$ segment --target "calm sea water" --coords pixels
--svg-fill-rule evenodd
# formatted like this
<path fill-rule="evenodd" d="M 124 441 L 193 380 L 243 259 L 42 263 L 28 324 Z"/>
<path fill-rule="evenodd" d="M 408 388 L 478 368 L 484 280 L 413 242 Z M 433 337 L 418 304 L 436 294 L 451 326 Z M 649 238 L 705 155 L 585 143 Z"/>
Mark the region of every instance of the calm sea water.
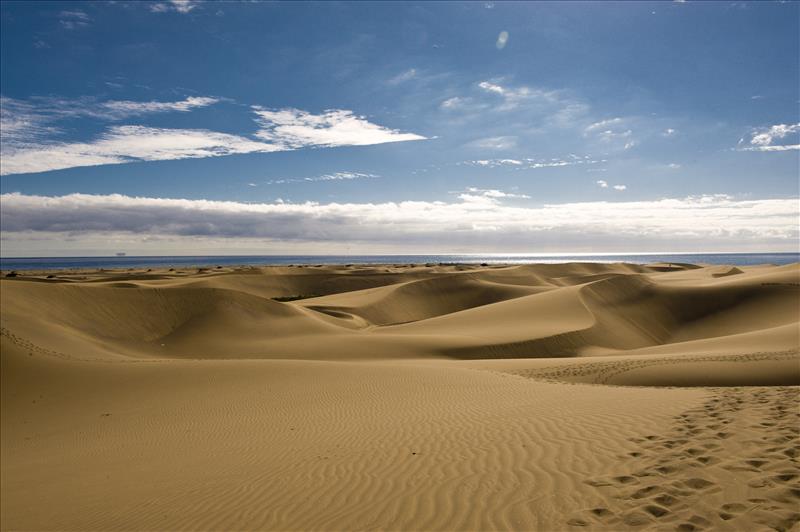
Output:
<path fill-rule="evenodd" d="M 516 264 L 539 263 L 590 262 L 608 263 L 613 262 L 640 263 L 667 262 L 743 265 L 772 264 L 779 265 L 800 262 L 800 253 L 714 253 L 708 254 L 675 254 L 575 255 L 494 254 L 446 255 L 321 255 L 209 256 L 136 256 L 25 258 L 0 258 L 0 270 L 44 270 L 90 268 L 135 268 L 246 265 L 337 264 L 466 263 L 491 263 Z"/>

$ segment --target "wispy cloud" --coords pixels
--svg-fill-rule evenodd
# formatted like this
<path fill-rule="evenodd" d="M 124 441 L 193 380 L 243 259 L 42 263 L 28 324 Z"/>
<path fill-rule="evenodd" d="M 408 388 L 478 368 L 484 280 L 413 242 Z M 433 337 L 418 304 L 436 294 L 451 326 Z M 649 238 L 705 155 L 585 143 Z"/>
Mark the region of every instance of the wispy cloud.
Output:
<path fill-rule="evenodd" d="M 748 144 L 744 138 L 739 140 L 739 151 L 753 151 L 772 152 L 779 151 L 800 150 L 800 144 L 796 143 L 800 132 L 800 123 L 795 124 L 779 124 L 764 128 L 753 130 Z M 794 143 L 783 141 L 788 137 L 794 139 Z M 778 143 L 775 141 L 782 141 Z"/>
<path fill-rule="evenodd" d="M 449 118 L 501 121 L 508 127 L 530 131 L 534 129 L 543 130 L 548 128 L 569 129 L 584 121 L 590 107 L 588 103 L 565 90 L 552 90 L 524 85 L 512 85 L 500 77 L 475 83 L 468 94 L 456 94 L 445 99 L 439 104 L 440 109 L 447 112 Z M 513 118 L 509 118 L 509 111 L 517 113 Z"/>
<path fill-rule="evenodd" d="M 424 139 L 421 135 L 403 133 L 374 124 L 346 110 L 331 110 L 317 116 L 297 109 L 267 110 L 259 107 L 253 108 L 259 129 L 253 138 L 201 129 L 171 129 L 128 125 L 111 127 L 92 140 L 77 142 L 60 141 L 59 120 L 80 117 L 111 121 L 155 113 L 185 112 L 217 103 L 220 99 L 208 97 L 191 97 L 175 102 L 96 101 L 92 99 L 75 100 L 39 99 L 23 101 L 2 97 L 0 117 L 2 128 L 2 175 L 50 171 L 74 167 L 146 161 L 211 157 L 248 153 L 263 153 L 313 147 L 355 146 Z"/>
<path fill-rule="evenodd" d="M 412 79 L 416 77 L 417 73 L 416 69 L 412 68 L 398 74 L 386 81 L 390 85 L 397 85 L 403 83 Z"/>
<path fill-rule="evenodd" d="M 496 190 L 475 188 L 466 190 L 455 202 L 417 201 L 374 203 L 258 203 L 77 194 L 49 197 L 11 193 L 0 196 L 0 215 L 5 243 L 18 238 L 80 239 L 100 235 L 126 234 L 149 238 L 175 237 L 192 247 L 195 238 L 256 239 L 273 241 L 346 243 L 363 242 L 409 247 L 445 242 L 455 246 L 492 244 L 493 249 L 530 249 L 531 241 L 559 246 L 627 244 L 679 243 L 683 247 L 690 245 L 719 246 L 791 245 L 799 237 L 797 198 L 753 200 L 740 200 L 721 195 L 638 201 L 609 202 L 603 201 L 520 206 L 503 203 L 519 195 Z"/>
<path fill-rule="evenodd" d="M 489 137 L 469 142 L 466 146 L 474 148 L 494 150 L 507 150 L 517 148 L 518 138 L 515 136 L 497 136 L 495 137 Z"/>
<path fill-rule="evenodd" d="M 477 86 L 484 92 L 498 96 L 502 99 L 501 110 L 513 110 L 526 102 L 537 101 L 553 104 L 558 102 L 560 98 L 557 91 L 548 91 L 526 86 L 520 86 L 514 87 L 506 85 L 502 85 L 499 81 L 480 81 Z"/>
<path fill-rule="evenodd" d="M 496 189 L 485 189 L 474 187 L 470 187 L 464 192 L 457 193 L 457 197 L 466 203 L 477 204 L 499 204 L 501 199 L 530 199 L 530 195 L 506 192 Z"/>
<path fill-rule="evenodd" d="M 358 146 L 427 139 L 425 137 L 411 133 L 404 133 L 374 124 L 348 110 L 329 110 L 317 115 L 297 109 L 286 109 L 272 110 L 254 105 L 253 109 L 258 117 L 257 121 L 261 128 L 255 135 L 260 139 L 274 143 L 284 149 L 295 149 L 303 147 L 319 147 Z"/>
<path fill-rule="evenodd" d="M 319 176 L 296 178 L 287 178 L 268 181 L 264 184 L 269 185 L 310 182 L 329 181 L 343 181 L 361 179 L 366 179 L 379 178 L 380 176 L 376 174 L 359 172 L 334 172 L 334 173 L 319 175 Z"/>
<path fill-rule="evenodd" d="M 90 118 L 109 121 L 115 121 L 148 114 L 170 112 L 186 112 L 217 103 L 220 99 L 208 97 L 189 97 L 180 101 L 167 102 L 155 101 L 140 102 L 111 100 L 107 101 L 98 101 L 93 98 L 63 99 L 48 97 L 33 98 L 29 100 L 20 100 L 0 96 L 0 133 L 4 144 L 30 143 L 61 132 L 57 124 L 62 120 L 76 118 Z"/>
<path fill-rule="evenodd" d="M 272 144 L 254 141 L 244 137 L 200 129 L 167 129 L 138 126 L 114 126 L 92 142 L 60 143 L 3 147 L 2 158 L 2 175 L 41 172 L 75 167 L 125 163 L 141 161 L 154 161 L 223 156 L 237 154 L 280 151 L 282 148 Z"/>
<path fill-rule="evenodd" d="M 92 19 L 84 12 L 79 10 L 66 10 L 59 13 L 59 22 L 62 27 L 69 30 L 74 30 L 88 26 Z"/>
<path fill-rule="evenodd" d="M 152 12 L 161 13 L 172 11 L 183 14 L 187 14 L 200 5 L 200 0 L 169 0 L 165 2 L 150 3 L 150 9 Z"/>
<path fill-rule="evenodd" d="M 623 191 L 627 189 L 627 186 L 623 184 L 619 184 L 611 185 L 605 180 L 598 180 L 594 183 L 601 188 L 607 189 L 609 187 L 615 190 L 619 191 Z"/>
<path fill-rule="evenodd" d="M 634 137 L 633 130 L 629 127 L 626 119 L 619 117 L 607 119 L 592 123 L 584 128 L 583 135 L 585 137 L 594 139 L 611 146 L 620 147 L 625 151 L 637 145 L 638 141 Z"/>
<path fill-rule="evenodd" d="M 493 159 L 485 159 L 465 161 L 458 164 L 464 165 L 489 168 L 508 167 L 523 170 L 545 168 L 562 167 L 578 165 L 590 165 L 608 162 L 604 159 L 596 159 L 587 155 L 582 157 L 571 153 L 569 156 L 561 158 L 540 159 L 532 158 L 527 158 L 515 159 L 511 158 Z"/>
<path fill-rule="evenodd" d="M 473 99 L 468 97 L 454 96 L 441 101 L 440 108 L 446 111 L 455 111 L 468 109 L 474 111 L 487 108 L 488 106 L 484 104 L 477 103 Z"/>
<path fill-rule="evenodd" d="M 221 101 L 217 98 L 205 97 L 189 97 L 182 101 L 172 102 L 162 102 L 154 101 L 146 102 L 124 101 L 111 101 L 100 104 L 101 113 L 104 111 L 108 113 L 107 116 L 117 119 L 143 114 L 174 111 L 183 112 L 187 112 L 197 108 L 205 107 Z"/>

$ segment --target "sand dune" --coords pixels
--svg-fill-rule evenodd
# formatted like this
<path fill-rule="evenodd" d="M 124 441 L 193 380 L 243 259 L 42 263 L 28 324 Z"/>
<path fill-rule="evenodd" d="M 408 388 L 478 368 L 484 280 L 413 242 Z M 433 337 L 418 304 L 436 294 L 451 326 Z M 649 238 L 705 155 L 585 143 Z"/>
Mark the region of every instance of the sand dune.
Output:
<path fill-rule="evenodd" d="M 709 267 L 674 264 L 583 264 L 506 266 L 426 265 L 234 268 L 97 272 L 41 272 L 0 280 L 0 354 L 2 473 L 0 527 L 4 530 L 226 530 L 381 529 L 404 530 L 641 530 L 789 530 L 800 525 L 800 397 L 800 266 Z"/>

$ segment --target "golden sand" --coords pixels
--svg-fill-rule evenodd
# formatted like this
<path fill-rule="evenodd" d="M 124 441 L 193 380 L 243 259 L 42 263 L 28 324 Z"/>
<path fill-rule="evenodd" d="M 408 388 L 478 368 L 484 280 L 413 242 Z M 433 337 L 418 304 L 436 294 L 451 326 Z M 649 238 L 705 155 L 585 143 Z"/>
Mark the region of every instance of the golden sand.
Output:
<path fill-rule="evenodd" d="M 800 265 L 740 267 L 678 265 L 564 264 L 486 267 L 402 265 L 186 269 L 175 271 L 38 272 L 0 281 L 2 411 L 1 530 L 651 530 L 797 530 L 800 519 Z"/>

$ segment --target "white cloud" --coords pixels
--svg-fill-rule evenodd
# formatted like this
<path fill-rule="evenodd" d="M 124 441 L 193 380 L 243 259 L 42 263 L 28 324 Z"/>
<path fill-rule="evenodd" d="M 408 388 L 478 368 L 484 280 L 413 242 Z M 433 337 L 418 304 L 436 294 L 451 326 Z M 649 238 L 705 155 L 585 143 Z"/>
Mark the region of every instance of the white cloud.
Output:
<path fill-rule="evenodd" d="M 64 29 L 72 30 L 88 26 L 91 20 L 91 19 L 85 12 L 78 10 L 66 10 L 59 13 L 59 22 Z"/>
<path fill-rule="evenodd" d="M 521 170 L 558 167 L 578 165 L 587 165 L 598 164 L 608 162 L 604 159 L 595 159 L 590 156 L 586 156 L 580 157 L 571 153 L 569 156 L 562 158 L 538 159 L 534 158 L 514 159 L 509 158 L 499 159 L 488 159 L 464 161 L 458 164 L 463 165 L 492 168 L 503 167 L 511 167 Z"/>
<path fill-rule="evenodd" d="M 675 163 L 669 163 L 667 166 L 668 168 L 673 169 L 677 169 L 681 168 L 681 164 Z"/>
<path fill-rule="evenodd" d="M 800 150 L 800 144 L 788 144 L 784 145 L 771 145 L 740 148 L 741 151 L 749 151 L 772 152 L 776 152 L 789 151 Z"/>
<path fill-rule="evenodd" d="M 466 106 L 471 104 L 471 100 L 469 98 L 461 97 L 452 97 L 445 100 L 440 104 L 440 108 L 447 110 L 454 110 L 466 107 Z"/>
<path fill-rule="evenodd" d="M 505 192 L 495 189 L 483 189 L 474 187 L 470 187 L 464 192 L 458 193 L 457 197 L 466 203 L 487 205 L 488 204 L 499 204 L 501 199 L 530 199 L 529 195 Z"/>
<path fill-rule="evenodd" d="M 511 165 L 515 166 L 519 166 L 523 164 L 523 161 L 514 159 L 490 159 L 488 160 L 482 160 L 466 161 L 462 164 L 465 164 L 471 166 L 494 167 Z"/>
<path fill-rule="evenodd" d="M 583 133 L 584 137 L 597 140 L 604 144 L 625 150 L 629 150 L 638 144 L 638 140 L 633 137 L 633 131 L 628 125 L 630 119 L 617 117 L 592 123 L 584 128 Z"/>
<path fill-rule="evenodd" d="M 41 172 L 75 167 L 125 163 L 139 161 L 148 161 L 211 157 L 247 153 L 280 151 L 280 147 L 270 144 L 255 141 L 239 136 L 205 130 L 151 128 L 142 126 L 114 126 L 91 143 L 53 143 L 19 147 L 3 147 L 1 175 Z"/>
<path fill-rule="evenodd" d="M 779 151 L 800 150 L 800 144 L 774 144 L 775 141 L 791 136 L 798 138 L 796 134 L 800 132 L 800 123 L 795 124 L 778 124 L 765 128 L 754 130 L 751 135 L 749 146 L 742 146 L 744 139 L 740 139 L 740 146 L 738 149 L 742 151 L 763 151 L 767 152 L 774 151 Z"/>
<path fill-rule="evenodd" d="M 397 85 L 410 80 L 416 77 L 417 73 L 416 69 L 411 68 L 387 80 L 387 83 L 391 85 Z"/>
<path fill-rule="evenodd" d="M 575 97 L 567 90 L 550 90 L 522 85 L 512 85 L 500 78 L 476 82 L 470 95 L 458 95 L 449 97 L 440 103 L 440 108 L 450 113 L 458 120 L 480 120 L 485 129 L 487 119 L 496 123 L 519 134 L 530 133 L 536 131 L 543 132 L 550 128 L 571 129 L 581 122 L 590 109 L 589 105 L 583 100 Z M 513 116 L 509 115 L 510 110 L 514 112 Z"/>
<path fill-rule="evenodd" d="M 361 179 L 379 178 L 380 176 L 376 174 L 359 172 L 336 172 L 332 173 L 317 176 L 298 178 L 288 178 L 268 181 L 264 184 L 270 185 L 309 182 L 330 181 L 339 181 Z"/>
<path fill-rule="evenodd" d="M 573 249 L 577 246 L 619 246 L 660 249 L 665 245 L 706 249 L 741 249 L 748 246 L 795 246 L 799 235 L 798 198 L 741 200 L 722 195 L 638 201 L 602 201 L 521 206 L 503 204 L 510 195 L 497 189 L 468 189 L 457 202 L 415 201 L 376 203 L 258 203 L 77 194 L 55 197 L 32 196 L 15 193 L 0 195 L 0 221 L 5 253 L 11 253 L 16 246 L 39 239 L 59 246 L 62 241 L 111 240 L 117 235 L 146 239 L 171 238 L 177 242 L 173 249 L 194 250 L 199 238 L 223 239 L 229 245 L 243 241 L 310 243 L 373 243 L 406 250 L 429 246 L 459 246 L 485 252 L 487 244 L 494 250 L 525 250 L 534 244 L 543 249 Z"/>
<path fill-rule="evenodd" d="M 172 102 L 164 102 L 152 101 L 146 102 L 124 101 L 112 101 L 104 102 L 99 105 L 100 109 L 98 114 L 102 114 L 104 109 L 108 112 L 108 116 L 117 119 L 144 114 L 174 111 L 181 112 L 187 112 L 197 108 L 205 107 L 216 103 L 221 100 L 209 97 L 189 97 L 182 101 Z"/>
<path fill-rule="evenodd" d="M 501 95 L 505 95 L 508 91 L 501 86 L 487 81 L 482 81 L 477 85 L 482 89 L 486 91 Z"/>
<path fill-rule="evenodd" d="M 70 99 L 61 99 L 49 97 L 20 100 L 0 96 L 0 135 L 4 145 L 34 143 L 59 134 L 60 130 L 56 124 L 64 119 L 83 118 L 91 118 L 112 121 L 120 120 L 130 117 L 163 112 L 184 112 L 218 103 L 220 99 L 208 97 L 189 97 L 182 101 L 165 102 L 157 101 L 139 102 L 114 100 L 99 102 L 92 98 Z"/>
<path fill-rule="evenodd" d="M 498 36 L 496 42 L 496 47 L 498 50 L 502 50 L 506 45 L 508 41 L 509 37 L 509 33 L 506 31 L 501 31 Z"/>
<path fill-rule="evenodd" d="M 272 142 L 285 149 L 293 149 L 310 146 L 326 147 L 347 146 L 357 146 L 417 140 L 424 140 L 426 137 L 411 133 L 404 133 L 371 123 L 364 117 L 355 115 L 349 110 L 328 110 L 318 116 L 298 109 L 288 109 L 272 110 L 254 106 L 254 112 L 260 117 L 256 120 L 262 128 L 254 135 L 263 140 Z"/>
<path fill-rule="evenodd" d="M 128 125 L 112 127 L 93 140 L 80 142 L 64 142 L 58 140 L 60 133 L 57 123 L 67 118 L 84 117 L 106 120 L 118 120 L 129 117 L 162 112 L 185 112 L 217 103 L 219 99 L 207 97 L 190 97 L 176 102 L 146 102 L 43 99 L 25 102 L 8 98 L 0 98 L 0 124 L 2 128 L 2 139 L 0 175 L 40 172 L 76 167 L 144 161 L 210 157 L 246 153 L 261 153 L 290 150 L 305 147 L 328 147 L 366 145 L 423 139 L 419 134 L 403 133 L 376 125 L 345 110 L 333 110 L 317 115 L 294 109 L 272 111 L 254 107 L 260 129 L 255 135 L 256 139 L 201 129 L 170 129 Z"/>
<path fill-rule="evenodd" d="M 479 149 L 502 150 L 515 149 L 517 146 L 518 137 L 514 136 L 499 136 L 495 137 L 490 137 L 476 140 L 468 143 L 467 147 L 479 148 Z"/>
<path fill-rule="evenodd" d="M 594 182 L 601 188 L 605 189 L 610 187 L 611 188 L 618 191 L 623 191 L 627 189 L 627 186 L 623 184 L 609 185 L 609 183 L 605 180 L 598 180 Z"/>
<path fill-rule="evenodd" d="M 668 137 L 674 136 L 677 132 L 678 131 L 672 128 L 668 128 L 664 130 L 662 134 L 663 136 Z"/>
<path fill-rule="evenodd" d="M 615 126 L 620 124 L 623 122 L 623 118 L 617 117 L 616 118 L 608 119 L 596 122 L 589 125 L 584 129 L 584 133 L 590 133 L 602 130 L 607 130 L 611 126 Z"/>
<path fill-rule="evenodd" d="M 166 2 L 161 2 L 150 4 L 150 11 L 158 13 L 162 13 L 170 11 L 174 11 L 182 14 L 186 14 L 190 12 L 200 4 L 200 0 L 169 0 Z"/>
<path fill-rule="evenodd" d="M 568 105 L 574 103 L 562 97 L 558 91 L 548 91 L 526 86 L 513 87 L 506 85 L 502 85 L 498 82 L 494 81 L 482 81 L 478 83 L 478 88 L 485 92 L 502 98 L 502 103 L 497 110 L 507 111 L 517 108 L 524 103 L 535 103 L 548 106 L 563 107 Z"/>

